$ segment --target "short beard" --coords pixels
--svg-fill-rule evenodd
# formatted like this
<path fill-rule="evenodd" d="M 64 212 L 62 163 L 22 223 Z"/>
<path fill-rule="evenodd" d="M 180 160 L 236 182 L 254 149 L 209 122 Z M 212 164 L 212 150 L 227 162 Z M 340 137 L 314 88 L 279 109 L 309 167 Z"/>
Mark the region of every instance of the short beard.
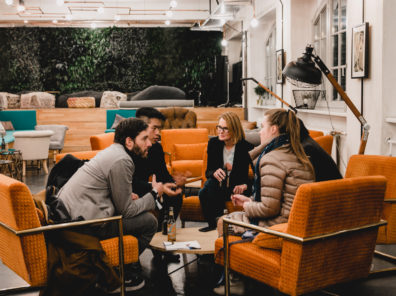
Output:
<path fill-rule="evenodd" d="M 143 151 L 139 146 L 135 145 L 134 146 L 132 149 L 131 153 L 134 155 L 138 156 L 142 158 L 147 158 L 147 156 L 148 154 Z"/>

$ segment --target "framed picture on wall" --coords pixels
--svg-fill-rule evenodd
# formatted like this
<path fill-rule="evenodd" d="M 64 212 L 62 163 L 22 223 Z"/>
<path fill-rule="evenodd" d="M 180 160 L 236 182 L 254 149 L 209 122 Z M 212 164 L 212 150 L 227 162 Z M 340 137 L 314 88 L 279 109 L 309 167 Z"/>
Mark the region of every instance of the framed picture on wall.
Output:
<path fill-rule="evenodd" d="M 276 51 L 276 82 L 277 84 L 281 84 L 284 82 L 283 78 L 282 71 L 284 67 L 284 58 L 283 49 L 281 49 Z"/>
<path fill-rule="evenodd" d="M 352 49 L 351 51 L 352 55 L 351 78 L 366 78 L 368 75 L 368 28 L 369 26 L 367 22 L 353 28 L 352 29 Z"/>

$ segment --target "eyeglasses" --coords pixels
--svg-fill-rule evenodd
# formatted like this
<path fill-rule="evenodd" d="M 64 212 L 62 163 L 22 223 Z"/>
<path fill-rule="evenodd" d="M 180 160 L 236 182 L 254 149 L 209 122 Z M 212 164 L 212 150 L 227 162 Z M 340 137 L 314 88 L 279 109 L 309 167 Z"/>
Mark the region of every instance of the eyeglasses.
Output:
<path fill-rule="evenodd" d="M 216 128 L 218 132 L 222 132 L 221 131 L 225 133 L 229 132 L 229 129 L 227 127 L 223 127 L 219 125 L 217 125 Z"/>

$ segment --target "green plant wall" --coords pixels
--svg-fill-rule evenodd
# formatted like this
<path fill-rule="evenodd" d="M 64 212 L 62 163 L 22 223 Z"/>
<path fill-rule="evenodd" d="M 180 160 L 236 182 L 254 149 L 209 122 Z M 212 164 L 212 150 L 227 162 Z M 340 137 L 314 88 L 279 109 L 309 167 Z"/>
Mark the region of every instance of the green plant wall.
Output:
<path fill-rule="evenodd" d="M 115 90 L 123 92 L 132 92 L 141 90 L 151 85 L 169 85 L 179 87 L 187 93 L 195 90 L 202 92 L 202 100 L 207 100 L 214 92 L 215 86 L 215 57 L 221 54 L 220 40 L 222 35 L 218 32 L 203 32 L 191 31 L 187 28 L 118 28 L 114 27 L 101 29 L 69 28 L 24 28 L 0 28 L 0 91 L 14 92 L 33 91 L 59 91 L 63 93 L 86 90 Z"/>

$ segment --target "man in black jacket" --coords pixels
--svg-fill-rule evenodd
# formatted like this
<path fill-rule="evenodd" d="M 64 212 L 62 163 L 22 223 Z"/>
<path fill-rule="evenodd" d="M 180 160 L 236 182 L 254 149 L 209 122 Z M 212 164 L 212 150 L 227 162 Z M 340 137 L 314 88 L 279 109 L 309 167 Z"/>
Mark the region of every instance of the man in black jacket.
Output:
<path fill-rule="evenodd" d="M 313 139 L 309 135 L 309 133 L 304 124 L 300 118 L 300 140 L 306 154 L 309 158 L 311 163 L 314 168 L 315 174 L 315 181 L 317 182 L 337 179 L 341 179 L 342 177 L 336 164 L 331 156 Z"/>
<path fill-rule="evenodd" d="M 165 118 L 163 114 L 154 108 L 148 107 L 144 107 L 137 110 L 136 117 L 145 121 L 149 127 L 149 138 L 152 144 L 149 150 L 146 158 L 135 156 L 133 158 L 135 165 L 135 170 L 133 178 L 133 190 L 137 195 L 142 196 L 152 190 L 149 181 L 149 177 L 155 173 L 158 182 L 162 182 L 164 191 L 163 198 L 163 209 L 158 214 L 158 230 L 161 229 L 162 222 L 164 219 L 164 214 L 167 214 L 171 205 L 174 209 L 174 214 L 176 219 L 182 205 L 182 190 L 180 187 L 184 185 L 186 179 L 181 177 L 176 180 L 170 175 L 167 169 L 164 157 L 164 152 L 160 142 L 160 134 Z"/>

